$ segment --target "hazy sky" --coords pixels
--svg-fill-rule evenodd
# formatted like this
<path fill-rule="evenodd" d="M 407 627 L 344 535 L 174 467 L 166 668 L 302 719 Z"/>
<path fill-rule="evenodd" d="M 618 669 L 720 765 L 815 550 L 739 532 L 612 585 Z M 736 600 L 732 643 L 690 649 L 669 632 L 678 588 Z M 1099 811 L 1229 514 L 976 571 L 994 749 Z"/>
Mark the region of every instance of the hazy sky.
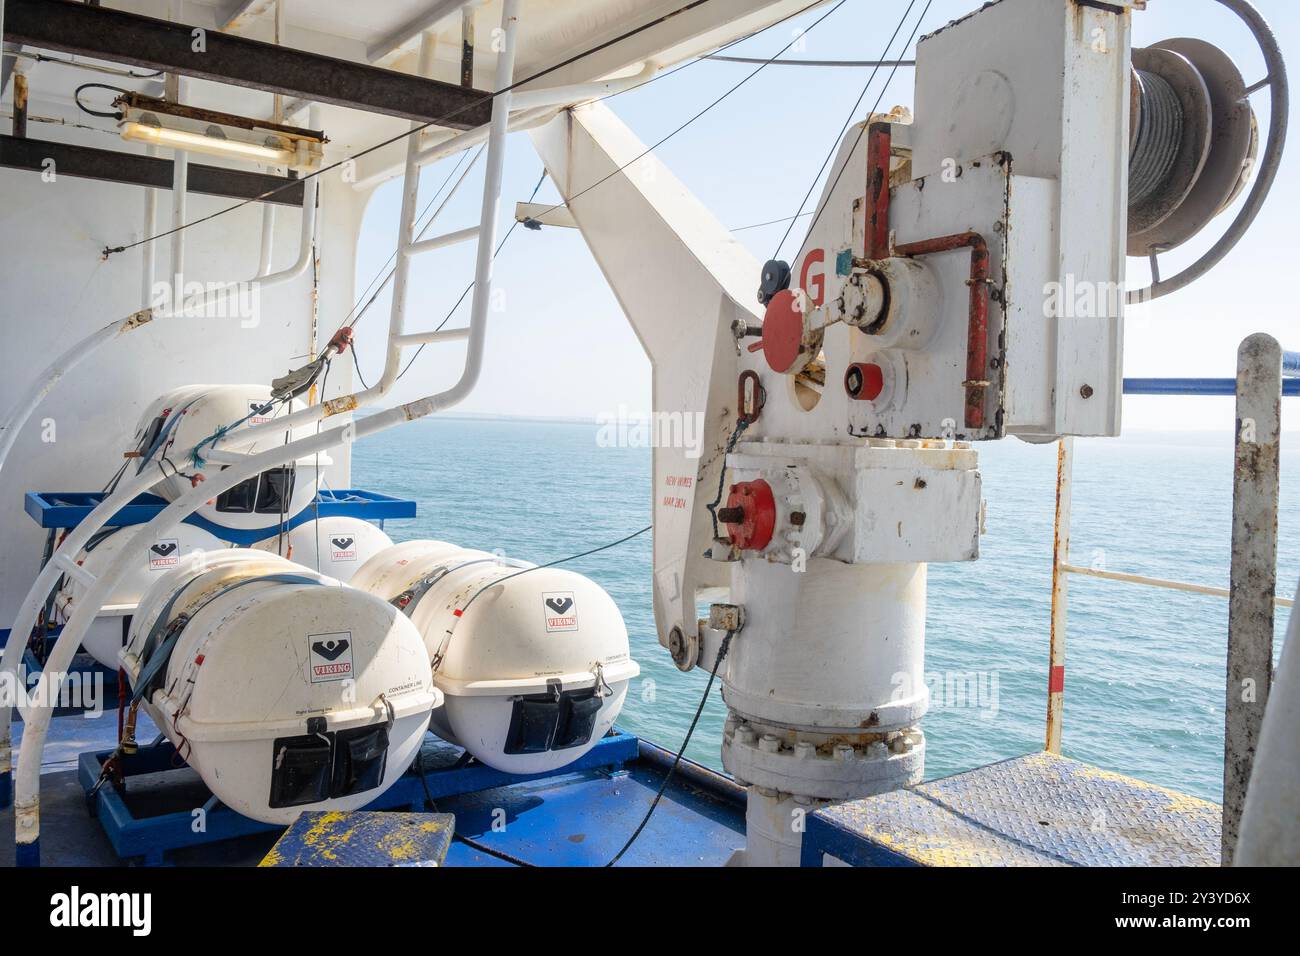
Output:
<path fill-rule="evenodd" d="M 518 228 L 498 258 L 495 276 L 506 297 L 504 313 L 493 315 L 483 378 L 462 411 L 591 418 L 624 405 L 646 411 L 650 400 L 650 365 L 577 230 Z M 793 215 L 871 70 L 769 66 L 698 121 L 659 149 L 660 159 L 731 229 Z M 1293 141 L 1276 186 L 1254 229 L 1217 271 L 1182 292 L 1128 312 L 1124 373 L 1129 376 L 1233 376 L 1237 344 L 1250 332 L 1270 331 L 1288 348 L 1300 349 L 1293 280 L 1298 248 L 1293 221 L 1300 204 L 1298 145 Z M 656 142 L 755 68 L 701 61 L 673 75 L 605 102 L 647 143 Z M 1263 76 L 1262 61 L 1247 31 L 1214 0 L 1149 0 L 1149 10 L 1135 14 L 1135 47 L 1177 36 L 1204 37 L 1226 49 L 1251 83 Z M 878 58 L 908 0 L 852 0 L 801 40 L 800 58 L 869 59 Z M 420 257 L 411 286 L 410 330 L 430 328 L 440 322 L 472 276 L 472 245 Z M 1231 399 L 1129 398 L 1125 404 L 1125 429 L 1232 429 Z M 393 181 L 378 190 L 365 218 L 358 267 L 358 290 L 371 281 L 395 246 L 399 182 Z M 459 376 L 464 348 L 445 345 L 428 348 L 393 392 L 395 400 L 408 400 L 444 387 Z M 502 206 L 502 229 L 508 227 L 516 200 L 527 200 L 543 168 L 525 133 L 511 136 Z M 362 366 L 370 380 L 378 372 L 389 301 L 382 296 L 358 328 Z M 821 8 L 728 50 L 737 55 L 770 57 L 828 8 Z M 1300 5 L 1287 0 L 1257 0 L 1287 52 L 1300 50 Z M 481 177 L 475 174 L 445 213 L 440 231 L 475 222 Z M 979 6 L 978 0 L 934 0 L 921 29 L 922 35 Z M 1227 215 L 1182 249 L 1161 260 L 1166 276 L 1208 247 L 1228 220 Z M 785 225 L 737 232 L 760 262 L 770 257 Z M 900 68 L 881 100 L 881 110 L 912 103 L 913 70 Z M 454 158 L 425 171 L 426 198 L 450 172 Z M 882 69 L 859 111 L 859 119 L 875 101 L 889 72 Z M 1130 284 L 1146 279 L 1145 263 L 1130 259 Z M 1262 124 L 1267 124 L 1268 93 L 1252 98 Z M 787 258 L 797 251 L 806 218 L 783 248 Z M 538 200 L 559 199 L 547 181 Z M 468 299 L 452 323 L 464 323 Z M 912 18 L 926 5 L 918 0 Z"/>

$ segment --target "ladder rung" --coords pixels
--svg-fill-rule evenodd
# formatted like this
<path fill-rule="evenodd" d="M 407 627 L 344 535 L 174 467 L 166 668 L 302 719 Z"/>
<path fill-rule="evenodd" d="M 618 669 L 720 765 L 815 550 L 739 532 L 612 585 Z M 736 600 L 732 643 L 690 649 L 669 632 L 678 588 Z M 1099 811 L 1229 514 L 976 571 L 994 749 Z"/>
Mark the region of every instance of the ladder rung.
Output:
<path fill-rule="evenodd" d="M 478 226 L 461 230 L 410 243 L 405 246 L 405 253 L 409 256 L 476 239 L 480 230 Z"/>
<path fill-rule="evenodd" d="M 465 328 L 405 334 L 395 337 L 394 340 L 399 347 L 463 340 L 468 338 L 470 329 Z"/>

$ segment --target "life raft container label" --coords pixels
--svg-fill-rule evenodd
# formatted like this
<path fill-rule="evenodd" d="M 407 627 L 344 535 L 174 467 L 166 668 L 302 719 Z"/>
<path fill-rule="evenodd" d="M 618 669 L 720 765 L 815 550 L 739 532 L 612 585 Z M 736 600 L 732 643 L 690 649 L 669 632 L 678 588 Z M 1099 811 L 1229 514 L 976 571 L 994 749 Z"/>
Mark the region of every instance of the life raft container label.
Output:
<path fill-rule="evenodd" d="M 257 413 L 270 402 L 266 399 L 248 399 L 249 415 L 246 423 L 252 425 L 265 423 L 272 420 L 273 415 L 261 414 Z"/>
<path fill-rule="evenodd" d="M 148 551 L 149 570 L 161 570 L 176 567 L 179 563 L 180 552 L 178 539 L 160 539 L 151 546 Z"/>
<path fill-rule="evenodd" d="M 357 555 L 354 538 L 350 536 L 333 536 L 329 539 L 330 547 L 330 559 L 335 562 L 348 561 L 356 561 Z"/>
<path fill-rule="evenodd" d="M 348 679 L 353 676 L 353 659 L 351 633 L 347 632 L 308 635 L 310 682 L 315 683 Z"/>
<path fill-rule="evenodd" d="M 544 607 L 545 628 L 547 632 L 553 632 L 574 631 L 578 630 L 577 614 L 575 597 L 573 592 L 547 592 L 542 595 Z"/>

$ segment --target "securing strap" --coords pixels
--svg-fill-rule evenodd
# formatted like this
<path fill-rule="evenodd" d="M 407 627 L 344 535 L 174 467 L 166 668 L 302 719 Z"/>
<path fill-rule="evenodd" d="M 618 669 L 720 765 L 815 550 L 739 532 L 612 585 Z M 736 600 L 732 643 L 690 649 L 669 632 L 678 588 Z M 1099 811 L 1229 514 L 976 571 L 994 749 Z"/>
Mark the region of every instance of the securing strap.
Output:
<path fill-rule="evenodd" d="M 405 590 L 388 602 L 408 617 L 412 616 L 418 604 L 433 586 L 450 573 L 475 564 L 499 560 L 495 557 L 477 559 L 456 565 L 449 564 L 437 567 L 428 574 L 422 577 Z"/>
<path fill-rule="evenodd" d="M 197 397 L 181 406 L 170 409 L 166 414 L 166 418 L 150 445 L 140 456 L 140 462 L 137 468 L 137 475 L 143 472 L 144 468 L 149 464 L 153 456 L 167 441 L 172 431 L 187 412 L 199 400 Z"/>
<path fill-rule="evenodd" d="M 301 574 L 286 572 L 244 578 L 218 590 L 206 598 L 198 607 L 171 620 L 170 615 L 176 603 L 189 584 L 178 589 L 168 601 L 147 634 L 140 655 L 141 667 L 132 698 L 133 703 L 144 699 L 160 686 L 174 648 L 189 621 L 214 600 L 242 586 L 257 582 L 268 582 L 328 586 L 322 581 Z"/>

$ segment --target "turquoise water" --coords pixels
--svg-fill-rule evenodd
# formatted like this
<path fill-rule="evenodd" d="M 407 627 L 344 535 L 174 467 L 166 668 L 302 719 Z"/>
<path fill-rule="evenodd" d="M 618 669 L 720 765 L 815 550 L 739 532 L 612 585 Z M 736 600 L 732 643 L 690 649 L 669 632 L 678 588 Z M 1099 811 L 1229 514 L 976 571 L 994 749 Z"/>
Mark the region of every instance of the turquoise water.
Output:
<path fill-rule="evenodd" d="M 542 563 L 615 540 L 650 523 L 649 450 L 598 447 L 595 425 L 445 418 L 424 421 L 362 441 L 354 448 L 353 485 L 418 500 L 420 516 L 386 528 L 397 541 L 427 536 Z M 1008 441 L 981 448 L 981 467 L 989 516 L 978 563 L 931 566 L 927 636 L 927 670 L 933 691 L 949 678 L 975 693 L 944 692 L 924 722 L 928 743 L 926 776 L 937 777 L 1040 749 L 1044 732 L 1056 446 L 1039 447 Z M 1104 767 L 1217 801 L 1221 794 L 1226 600 L 1075 577 L 1071 579 L 1064 736 L 1065 753 Z M 1193 435 L 1078 442 L 1072 548 L 1072 563 L 1226 587 L 1228 573 L 1232 463 L 1231 437 Z M 568 565 L 605 586 L 623 611 L 642 673 L 619 723 L 630 730 L 676 750 L 704 690 L 705 672 L 679 673 L 655 638 L 650 589 L 651 541 L 648 533 L 618 548 Z M 1300 458 L 1284 453 L 1279 588 L 1288 594 L 1300 576 L 1300 557 L 1288 533 L 1300 530 L 1300 483 L 1290 481 Z M 687 754 L 717 768 L 724 706 L 716 689 Z M 1279 651 L 1287 615 L 1278 614 Z"/>

